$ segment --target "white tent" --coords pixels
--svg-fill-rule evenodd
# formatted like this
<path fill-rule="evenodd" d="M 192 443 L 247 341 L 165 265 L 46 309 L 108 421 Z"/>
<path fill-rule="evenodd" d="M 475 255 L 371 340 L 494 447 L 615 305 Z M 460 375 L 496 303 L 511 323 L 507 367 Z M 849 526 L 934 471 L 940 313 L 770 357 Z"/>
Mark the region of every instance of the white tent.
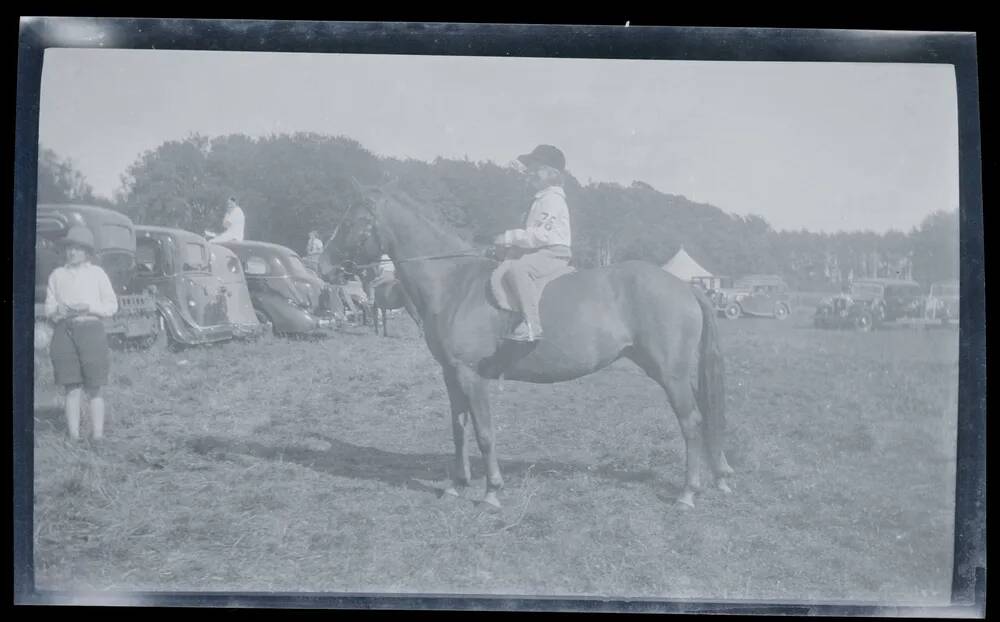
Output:
<path fill-rule="evenodd" d="M 677 252 L 667 263 L 662 266 L 664 270 L 676 276 L 684 281 L 689 281 L 694 278 L 699 277 L 709 278 L 713 276 L 710 272 L 705 269 L 700 265 L 681 247 Z"/>

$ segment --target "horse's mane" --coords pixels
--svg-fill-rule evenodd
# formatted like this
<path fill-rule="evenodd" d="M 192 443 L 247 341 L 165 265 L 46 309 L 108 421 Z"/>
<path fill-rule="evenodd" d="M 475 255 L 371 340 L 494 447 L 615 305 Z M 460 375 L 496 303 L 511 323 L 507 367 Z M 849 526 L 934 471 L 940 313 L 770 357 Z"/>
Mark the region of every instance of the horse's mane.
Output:
<path fill-rule="evenodd" d="M 382 188 L 382 192 L 390 199 L 402 206 L 411 215 L 421 221 L 440 240 L 452 243 L 458 247 L 467 247 L 468 243 L 450 226 L 440 220 L 440 216 L 429 206 L 418 201 L 405 191 L 396 187 L 391 188 Z"/>

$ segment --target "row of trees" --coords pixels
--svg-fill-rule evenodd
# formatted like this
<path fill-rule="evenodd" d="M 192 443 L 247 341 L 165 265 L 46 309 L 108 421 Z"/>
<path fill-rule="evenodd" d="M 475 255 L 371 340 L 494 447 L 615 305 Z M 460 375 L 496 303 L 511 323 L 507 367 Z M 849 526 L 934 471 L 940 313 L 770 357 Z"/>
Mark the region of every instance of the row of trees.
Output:
<path fill-rule="evenodd" d="M 195 231 L 218 228 L 227 196 L 236 195 L 247 215 L 247 236 L 303 250 L 309 229 L 318 229 L 325 238 L 356 196 L 352 179 L 369 184 L 396 177 L 399 186 L 473 243 L 520 224 L 532 194 L 521 172 L 489 162 L 440 159 L 430 162 L 377 157 L 352 139 L 308 133 L 254 138 L 239 134 L 212 138 L 197 135 L 165 143 L 139 157 L 123 175 L 121 189 L 109 204 L 141 223 L 180 227 Z M 779 273 L 797 289 L 831 289 L 849 274 L 868 276 L 879 266 L 895 266 L 908 261 L 914 278 L 925 283 L 958 277 L 958 211 L 934 213 L 908 233 L 843 232 L 834 234 L 775 231 L 763 217 L 731 215 L 716 207 L 661 192 L 640 181 L 629 186 L 607 183 L 582 184 L 570 175 L 565 184 L 572 217 L 576 262 L 582 266 L 596 266 L 629 259 L 643 259 L 663 264 L 681 247 L 712 273 L 735 276 L 753 273 Z M 43 148 L 39 163 L 39 200 L 100 201 L 72 165 Z"/>

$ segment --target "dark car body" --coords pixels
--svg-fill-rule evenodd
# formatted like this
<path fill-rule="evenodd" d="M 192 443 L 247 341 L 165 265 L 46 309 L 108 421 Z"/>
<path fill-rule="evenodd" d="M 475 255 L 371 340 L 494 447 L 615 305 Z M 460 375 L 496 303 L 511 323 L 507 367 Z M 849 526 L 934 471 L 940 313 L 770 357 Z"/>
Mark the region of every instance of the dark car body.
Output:
<path fill-rule="evenodd" d="M 737 280 L 731 288 L 723 288 L 712 290 L 710 294 L 717 310 L 731 320 L 744 316 L 771 317 L 784 320 L 791 312 L 790 298 L 787 285 L 781 277 L 776 275 L 751 275 Z"/>
<path fill-rule="evenodd" d="M 48 278 L 52 271 L 64 263 L 64 254 L 58 243 L 72 226 L 84 225 L 93 233 L 95 245 L 94 260 L 107 274 L 118 299 L 119 310 L 114 317 L 103 320 L 106 332 L 112 341 L 147 346 L 154 342 L 160 329 L 154 297 L 133 281 L 136 270 L 135 256 L 136 252 L 135 226 L 125 214 L 102 207 L 78 204 L 38 204 L 36 218 L 36 247 L 35 308 L 36 322 L 44 323 L 44 307 Z"/>
<path fill-rule="evenodd" d="M 957 280 L 932 283 L 925 305 L 925 316 L 927 320 L 938 321 L 944 324 L 951 323 L 957 323 L 959 318 L 959 297 L 960 285 Z"/>
<path fill-rule="evenodd" d="M 849 292 L 826 299 L 818 306 L 814 318 L 814 326 L 821 328 L 857 328 L 863 330 L 869 330 L 885 323 L 907 318 L 919 318 L 923 315 L 926 303 L 920 285 L 914 281 L 894 279 L 857 279 L 851 284 Z"/>
<path fill-rule="evenodd" d="M 218 342 L 240 337 L 252 337 L 261 333 L 262 327 L 237 314 L 231 316 L 229 297 L 239 294 L 237 283 L 224 283 L 219 274 L 213 273 L 210 243 L 200 235 L 180 229 L 151 226 L 136 226 L 137 271 L 134 281 L 144 287 L 155 286 L 157 304 L 165 322 L 171 342 L 175 345 L 194 345 Z"/>
<path fill-rule="evenodd" d="M 335 325 L 329 286 L 314 272 L 305 267 L 300 256 L 291 249 L 277 244 L 257 241 L 226 241 L 221 244 L 234 252 L 241 262 L 253 305 L 261 321 L 269 323 L 277 334 L 309 334 Z"/>

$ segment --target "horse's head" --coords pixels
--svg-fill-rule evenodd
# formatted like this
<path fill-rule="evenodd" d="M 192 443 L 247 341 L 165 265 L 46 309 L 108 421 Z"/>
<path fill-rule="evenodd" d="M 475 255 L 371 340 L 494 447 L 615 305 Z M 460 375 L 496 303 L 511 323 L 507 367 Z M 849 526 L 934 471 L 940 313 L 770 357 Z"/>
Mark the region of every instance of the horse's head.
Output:
<path fill-rule="evenodd" d="M 319 273 L 325 280 L 332 281 L 346 263 L 364 264 L 376 262 L 384 252 L 376 226 L 376 212 L 377 190 L 367 189 L 361 196 L 349 206 L 331 237 L 327 242 L 318 262 Z"/>

